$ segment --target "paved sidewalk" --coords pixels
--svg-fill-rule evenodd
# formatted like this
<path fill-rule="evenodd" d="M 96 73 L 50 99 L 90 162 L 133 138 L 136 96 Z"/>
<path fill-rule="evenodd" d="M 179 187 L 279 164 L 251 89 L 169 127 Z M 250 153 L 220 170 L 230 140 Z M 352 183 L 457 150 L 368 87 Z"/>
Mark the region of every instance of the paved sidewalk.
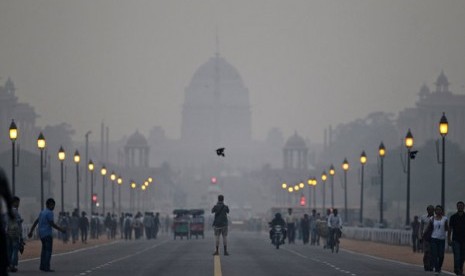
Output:
<path fill-rule="evenodd" d="M 378 243 L 367 241 L 363 241 L 344 239 L 341 238 L 341 242 L 340 245 L 342 249 L 346 249 L 352 251 L 364 254 L 397 261 L 419 265 L 423 268 L 423 253 L 414 253 L 411 247 L 405 246 L 401 246 Z M 446 252 L 442 269 L 444 271 L 453 272 L 453 254 Z"/>

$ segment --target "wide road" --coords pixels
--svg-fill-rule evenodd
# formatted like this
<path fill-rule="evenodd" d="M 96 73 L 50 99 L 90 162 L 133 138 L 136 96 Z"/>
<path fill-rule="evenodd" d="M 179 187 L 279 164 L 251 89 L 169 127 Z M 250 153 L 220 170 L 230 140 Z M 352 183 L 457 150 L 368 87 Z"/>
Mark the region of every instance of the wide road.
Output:
<path fill-rule="evenodd" d="M 337 254 L 321 248 L 302 244 L 284 245 L 278 250 L 272 247 L 265 234 L 230 231 L 230 256 L 221 255 L 216 257 L 212 256 L 214 244 L 211 232 L 207 232 L 205 239 L 179 240 L 166 235 L 156 240 L 150 240 L 126 241 L 120 240 L 107 244 L 63 254 L 57 254 L 52 257 L 52 268 L 56 270 L 55 275 L 84 276 L 137 276 L 141 275 L 174 276 L 231 276 L 235 275 L 239 276 L 250 275 L 259 276 L 282 275 L 371 275 L 426 275 L 421 267 L 383 260 L 349 252 L 343 249 Z M 40 260 L 34 259 L 22 261 L 19 266 L 20 271 L 16 275 L 44 275 L 38 269 Z"/>

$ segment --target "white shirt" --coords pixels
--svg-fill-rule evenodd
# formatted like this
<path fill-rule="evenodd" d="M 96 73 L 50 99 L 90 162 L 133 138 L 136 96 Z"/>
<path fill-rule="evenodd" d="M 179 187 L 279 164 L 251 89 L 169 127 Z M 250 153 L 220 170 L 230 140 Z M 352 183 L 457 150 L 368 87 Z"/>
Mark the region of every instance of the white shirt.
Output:
<path fill-rule="evenodd" d="M 433 231 L 431 237 L 437 239 L 445 240 L 446 236 L 446 228 L 447 218 L 448 217 L 444 216 L 440 219 L 442 220 L 436 220 L 433 216 Z"/>
<path fill-rule="evenodd" d="M 340 215 L 335 216 L 334 214 L 330 214 L 328 218 L 327 223 L 328 227 L 333 228 L 338 228 L 342 226 L 342 220 L 340 216 Z"/>

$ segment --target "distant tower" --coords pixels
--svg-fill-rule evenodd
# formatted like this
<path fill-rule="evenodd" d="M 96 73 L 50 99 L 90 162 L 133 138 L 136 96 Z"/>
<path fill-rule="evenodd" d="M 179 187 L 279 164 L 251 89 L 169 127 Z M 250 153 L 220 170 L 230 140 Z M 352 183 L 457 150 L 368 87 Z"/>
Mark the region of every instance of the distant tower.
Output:
<path fill-rule="evenodd" d="M 289 138 L 286 143 L 283 150 L 284 164 L 284 169 L 289 169 L 304 170 L 308 169 L 308 149 L 304 140 L 304 139 L 295 132 L 294 135 Z"/>
<path fill-rule="evenodd" d="M 150 148 L 149 147 L 146 138 L 137 131 L 130 136 L 124 148 L 125 162 L 125 166 L 128 168 L 149 168 L 149 152 Z"/>
<path fill-rule="evenodd" d="M 449 84 L 448 80 L 443 71 L 442 70 L 440 75 L 439 75 L 435 84 L 436 84 L 436 92 L 440 93 L 441 92 L 450 93 L 449 88 Z"/>

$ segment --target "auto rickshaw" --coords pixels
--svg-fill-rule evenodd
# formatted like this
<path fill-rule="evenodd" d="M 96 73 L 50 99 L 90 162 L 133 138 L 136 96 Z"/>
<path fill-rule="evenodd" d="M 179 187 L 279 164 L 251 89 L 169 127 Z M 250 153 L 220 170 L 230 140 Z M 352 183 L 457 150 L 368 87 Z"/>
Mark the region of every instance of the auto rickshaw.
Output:
<path fill-rule="evenodd" d="M 189 210 L 181 209 L 176 209 L 172 212 L 175 216 L 172 227 L 174 241 L 178 235 L 182 240 L 185 236 L 188 240 L 189 238 L 189 223 L 190 221 Z"/>
<path fill-rule="evenodd" d="M 204 218 L 203 213 L 204 215 L 204 210 L 202 209 L 193 209 L 189 212 L 192 217 L 190 225 L 190 238 L 195 235 L 196 239 L 198 239 L 198 236 L 202 236 L 202 240 L 204 237 Z"/>

